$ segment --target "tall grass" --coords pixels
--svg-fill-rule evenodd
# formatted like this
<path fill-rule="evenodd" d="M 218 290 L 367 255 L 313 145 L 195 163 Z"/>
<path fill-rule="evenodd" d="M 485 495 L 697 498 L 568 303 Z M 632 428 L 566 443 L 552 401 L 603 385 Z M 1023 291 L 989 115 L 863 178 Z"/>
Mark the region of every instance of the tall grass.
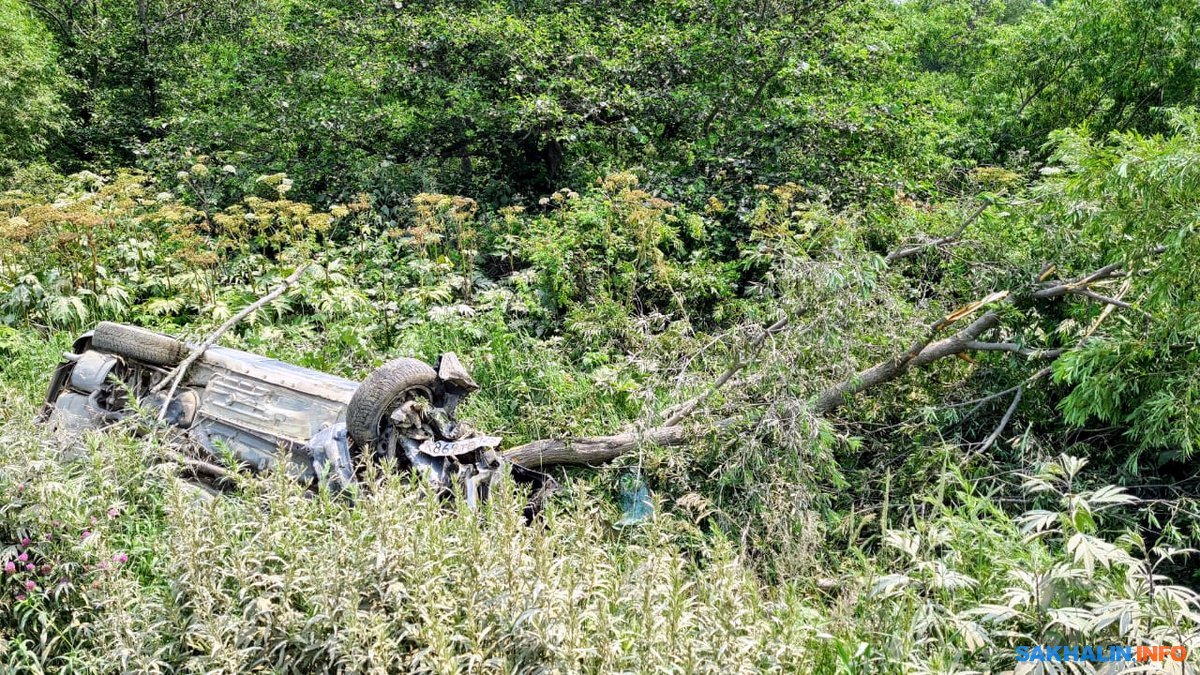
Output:
<path fill-rule="evenodd" d="M 4 673 L 206 672 L 489 673 L 975 672 L 1011 667 L 1016 644 L 1185 644 L 1199 648 L 1197 595 L 1159 575 L 1128 540 L 1115 545 L 1074 528 L 1082 508 L 1098 513 L 1121 501 L 1105 490 L 1063 491 L 1035 520 L 1013 520 L 967 481 L 950 488 L 954 495 L 906 528 L 888 530 L 881 550 L 857 546 L 821 552 L 831 565 L 819 580 L 795 578 L 767 587 L 746 566 L 736 540 L 714 531 L 700 534 L 688 520 L 663 510 L 640 526 L 616 529 L 617 509 L 586 480 L 571 481 L 538 522 L 527 526 L 521 515 L 522 494 L 502 489 L 480 514 L 427 495 L 400 476 L 372 475 L 352 500 L 308 493 L 285 475 L 241 476 L 232 492 L 218 497 L 180 478 L 154 438 L 133 438 L 119 431 L 87 434 L 69 463 L 29 420 L 29 405 L 14 405 L 0 428 L 0 561 L 15 563 L 0 576 L 0 662 Z M 1040 473 L 1052 482 L 1059 463 Z"/>
<path fill-rule="evenodd" d="M 310 495 L 283 475 L 245 479 L 234 495 L 215 497 L 179 479 L 170 466 L 146 461 L 159 453 L 154 442 L 111 433 L 88 435 L 83 459 L 63 464 L 28 423 L 11 418 L 0 432 L 1 558 L 17 551 L 31 559 L 34 571 L 6 574 L 0 594 L 0 651 L 12 672 L 719 672 L 793 671 L 803 668 L 813 632 L 799 618 L 813 613 L 795 600 L 769 600 L 724 541 L 681 549 L 669 518 L 620 531 L 607 525 L 615 519 L 586 489 L 568 492 L 532 527 L 522 521 L 519 494 L 504 490 L 481 515 L 431 498 L 401 479 L 377 476 L 351 501 Z"/>

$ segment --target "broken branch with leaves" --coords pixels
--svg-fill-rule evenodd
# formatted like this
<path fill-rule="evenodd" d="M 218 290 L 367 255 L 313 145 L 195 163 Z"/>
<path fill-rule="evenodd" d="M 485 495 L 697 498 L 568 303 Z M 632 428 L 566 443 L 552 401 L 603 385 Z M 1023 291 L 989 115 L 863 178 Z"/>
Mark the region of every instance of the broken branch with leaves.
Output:
<path fill-rule="evenodd" d="M 1031 360 L 1054 361 L 1069 348 L 1033 349 L 1012 341 L 987 341 L 980 338 L 1000 325 L 1001 317 L 997 306 L 1013 303 L 1014 297 L 1009 291 L 998 291 L 962 307 L 932 323 L 902 352 L 859 371 L 849 378 L 826 387 L 812 399 L 811 408 L 817 415 L 825 415 L 841 407 L 855 395 L 894 380 L 913 367 L 920 367 L 951 356 L 965 357 L 971 351 L 1011 353 Z M 737 358 L 703 393 L 669 410 L 662 426 L 646 429 L 629 431 L 609 436 L 539 440 L 509 449 L 504 455 L 516 463 L 533 467 L 555 464 L 595 464 L 605 462 L 634 451 L 644 444 L 671 446 L 687 443 L 693 436 L 684 429 L 683 422 L 739 371 L 747 366 L 767 338 L 786 327 L 786 317 L 768 327 L 748 344 L 747 355 Z M 1106 307 L 1079 344 L 1086 342 L 1099 324 L 1116 308 L 1130 307 L 1122 298 L 1130 286 L 1128 277 L 1119 264 L 1111 264 L 1073 280 L 1045 283 L 1055 268 L 1047 266 L 1037 278 L 1044 286 L 1030 294 L 1035 299 L 1059 297 L 1070 293 L 1089 297 L 1087 285 L 1103 280 L 1125 278 L 1122 288 L 1111 298 L 1105 297 Z M 1015 415 L 1027 385 L 1046 376 L 1052 369 L 1048 365 L 1017 386 L 981 400 L 990 400 L 1014 393 L 1012 401 L 996 430 L 981 447 L 989 448 Z M 954 334 L 937 339 L 945 329 L 987 308 L 984 313 Z M 957 238 L 969 223 L 983 211 L 981 206 L 952 237 Z M 902 248 L 900 254 L 888 256 L 889 262 L 913 255 Z M 718 422 L 718 427 L 729 426 L 737 420 L 731 418 Z"/>
<path fill-rule="evenodd" d="M 726 384 L 740 371 L 755 361 L 757 356 L 770 337 L 784 331 L 790 323 L 789 316 L 783 316 L 750 340 L 721 375 L 708 386 L 704 392 L 664 412 L 665 420 L 660 426 L 647 429 L 635 429 L 608 436 L 567 439 L 544 439 L 511 448 L 504 453 L 507 459 L 522 466 L 537 467 L 555 464 L 569 464 L 586 465 L 603 463 L 633 451 L 643 444 L 673 446 L 688 442 L 692 437 L 680 423 Z M 731 419 L 718 422 L 718 427 L 728 426 L 735 421 Z"/>

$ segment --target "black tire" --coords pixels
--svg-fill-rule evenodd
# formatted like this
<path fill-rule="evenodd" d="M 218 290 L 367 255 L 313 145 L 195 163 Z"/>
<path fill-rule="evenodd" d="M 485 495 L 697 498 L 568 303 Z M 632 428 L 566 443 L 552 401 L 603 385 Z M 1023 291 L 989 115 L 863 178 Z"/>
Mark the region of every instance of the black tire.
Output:
<path fill-rule="evenodd" d="M 401 358 L 386 363 L 371 373 L 356 390 L 349 404 L 347 414 L 347 429 L 352 439 L 362 448 L 373 443 L 380 438 L 382 422 L 407 395 L 419 395 L 430 398 L 438 376 L 430 365 L 416 359 Z"/>
<path fill-rule="evenodd" d="M 184 343 L 174 338 L 137 327 L 102 321 L 94 330 L 92 341 L 92 348 L 116 354 L 141 362 L 159 366 L 175 366 L 186 357 L 189 351 Z"/>

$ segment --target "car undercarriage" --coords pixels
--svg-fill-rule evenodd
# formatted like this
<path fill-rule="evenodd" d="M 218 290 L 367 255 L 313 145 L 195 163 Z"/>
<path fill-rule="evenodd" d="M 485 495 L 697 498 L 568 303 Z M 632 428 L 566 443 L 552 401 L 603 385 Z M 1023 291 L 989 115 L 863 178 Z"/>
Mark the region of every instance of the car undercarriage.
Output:
<path fill-rule="evenodd" d="M 498 452 L 502 438 L 481 434 L 454 416 L 460 402 L 479 387 L 453 352 L 441 355 L 432 366 L 414 358 L 401 358 L 383 364 L 361 383 L 243 351 L 217 346 L 207 347 L 191 363 L 184 360 L 200 348 L 172 337 L 133 326 L 103 322 L 77 339 L 53 374 L 40 417 L 56 437 L 70 441 L 88 429 L 97 429 L 131 419 L 144 426 L 158 420 L 166 425 L 170 442 L 188 456 L 218 462 L 234 459 L 238 467 L 254 471 L 283 470 L 308 485 L 341 492 L 357 483 L 368 461 L 411 473 L 440 494 L 461 496 L 473 509 L 484 501 L 497 482 L 507 475 L 532 490 L 526 513 L 532 516 L 555 485 L 551 477 L 509 462 Z M 181 375 L 181 387 L 160 392 L 167 379 Z"/>

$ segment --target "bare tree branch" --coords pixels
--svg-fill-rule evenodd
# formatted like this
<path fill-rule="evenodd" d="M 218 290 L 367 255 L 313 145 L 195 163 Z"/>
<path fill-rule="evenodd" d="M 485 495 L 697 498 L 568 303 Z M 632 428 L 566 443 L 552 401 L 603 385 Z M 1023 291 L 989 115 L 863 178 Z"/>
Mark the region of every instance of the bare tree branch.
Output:
<path fill-rule="evenodd" d="M 170 381 L 170 387 L 161 407 L 158 419 L 161 423 L 165 418 L 168 407 L 190 366 L 228 330 L 254 312 L 280 296 L 296 284 L 312 262 L 304 262 L 294 272 L 268 294 L 260 298 L 231 317 L 215 330 L 180 363 L 151 389 L 151 393 L 160 391 Z"/>
<path fill-rule="evenodd" d="M 759 335 L 748 343 L 746 351 L 739 355 L 735 360 L 709 387 L 705 392 L 667 411 L 667 417 L 662 424 L 663 427 L 672 427 L 677 425 L 730 380 L 736 373 L 751 363 L 761 349 L 767 337 L 783 330 L 789 324 L 789 318 L 786 315 L 768 327 Z"/>
<path fill-rule="evenodd" d="M 968 341 L 965 346 L 967 350 L 974 351 L 997 352 L 1007 352 L 1017 354 L 1032 359 L 1052 360 L 1064 353 L 1065 349 L 1058 348 L 1054 349 L 1033 349 L 1010 342 L 992 342 Z"/>
<path fill-rule="evenodd" d="M 891 252 L 885 257 L 885 261 L 889 264 L 915 255 L 927 248 L 942 246 L 947 244 L 957 242 L 968 227 L 979 218 L 986 208 L 991 204 L 984 202 L 975 209 L 960 225 L 956 231 L 949 235 L 925 242 L 899 248 Z"/>
<path fill-rule="evenodd" d="M 964 310 L 974 311 L 984 304 L 1007 298 L 1006 294 L 995 294 L 961 309 L 931 325 L 922 338 L 918 338 L 907 351 L 861 371 L 850 378 L 827 388 L 814 399 L 813 408 L 819 414 L 825 414 L 843 405 L 850 396 L 896 378 L 912 366 L 924 365 L 945 357 L 965 352 L 968 344 L 999 324 L 999 315 L 993 310 L 987 312 L 953 336 L 936 342 L 932 341 L 935 334 L 943 327 L 965 315 Z"/>
<path fill-rule="evenodd" d="M 519 465 L 532 468 L 554 464 L 566 464 L 587 465 L 605 463 L 636 449 L 643 444 L 652 444 L 662 446 L 675 446 L 687 442 L 691 437 L 682 425 L 655 427 L 644 431 L 630 431 L 610 436 L 569 439 L 551 439 L 535 441 L 509 449 L 503 454 L 507 459 Z"/>
<path fill-rule="evenodd" d="M 1011 403 L 1007 410 L 994 430 L 985 440 L 978 451 L 984 452 L 990 448 L 999 437 L 1008 424 L 1020 403 L 1022 398 L 1025 385 L 1023 384 L 1017 387 Z"/>

